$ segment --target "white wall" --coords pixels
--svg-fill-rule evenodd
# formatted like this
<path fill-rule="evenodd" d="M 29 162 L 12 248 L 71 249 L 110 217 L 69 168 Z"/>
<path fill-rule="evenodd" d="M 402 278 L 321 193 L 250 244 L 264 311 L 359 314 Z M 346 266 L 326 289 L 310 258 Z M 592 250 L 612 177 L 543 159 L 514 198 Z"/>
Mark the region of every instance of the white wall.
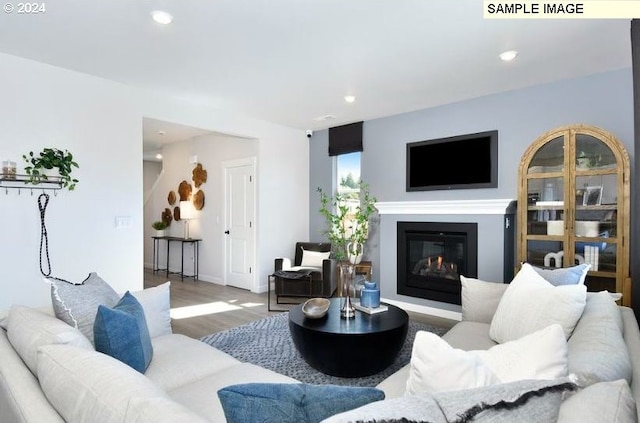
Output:
<path fill-rule="evenodd" d="M 18 160 L 23 153 L 49 146 L 70 149 L 81 166 L 75 173 L 80 181 L 76 191 L 62 193 L 50 200 L 47 216 L 53 274 L 71 280 L 81 280 L 89 271 L 96 271 L 118 291 L 141 289 L 143 282 L 143 197 L 142 120 L 145 116 L 230 134 L 258 139 L 258 219 L 261 224 L 258 235 L 258 280 L 266 285 L 266 275 L 272 271 L 274 257 L 288 253 L 291 237 L 304 238 L 308 235 L 308 168 L 308 144 L 303 130 L 292 129 L 240 116 L 203 105 L 156 95 L 102 79 L 0 53 L 0 126 L 3 130 L 0 139 L 0 158 Z M 0 278 L 0 310 L 14 303 L 40 305 L 49 302 L 49 287 L 42 282 L 38 262 L 40 227 L 35 195 L 11 193 L 0 196 L 0 217 L 3 224 L 0 264 L 3 274 Z M 299 210 L 280 213 L 280 206 L 290 201 L 290 196 L 300 200 Z M 117 230 L 113 224 L 116 216 L 130 216 L 131 227 Z M 290 166 L 283 165 L 282 153 L 294 163 Z"/>

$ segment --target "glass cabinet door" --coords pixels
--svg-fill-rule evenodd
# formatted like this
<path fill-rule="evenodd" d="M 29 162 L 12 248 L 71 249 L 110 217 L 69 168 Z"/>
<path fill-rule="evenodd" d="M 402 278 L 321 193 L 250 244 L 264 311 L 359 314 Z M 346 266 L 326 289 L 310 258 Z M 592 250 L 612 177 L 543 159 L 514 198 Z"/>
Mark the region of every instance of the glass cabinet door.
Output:
<path fill-rule="evenodd" d="M 545 235 L 562 236 L 564 229 L 564 177 L 563 173 L 565 160 L 564 155 L 564 137 L 560 136 L 550 141 L 540 148 L 533 156 L 527 169 L 528 178 L 526 187 L 527 195 L 527 235 Z"/>

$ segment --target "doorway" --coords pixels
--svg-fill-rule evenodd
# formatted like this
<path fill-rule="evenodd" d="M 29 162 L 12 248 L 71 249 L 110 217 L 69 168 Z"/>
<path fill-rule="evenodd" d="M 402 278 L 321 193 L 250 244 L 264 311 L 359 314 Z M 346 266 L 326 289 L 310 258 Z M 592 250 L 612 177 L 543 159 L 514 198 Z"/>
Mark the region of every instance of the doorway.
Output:
<path fill-rule="evenodd" d="M 255 207 L 255 179 L 256 157 L 223 162 L 225 190 L 225 227 L 224 278 L 225 284 L 243 289 L 252 290 L 254 286 L 256 270 L 255 261 L 256 230 L 255 219 L 256 212 Z"/>

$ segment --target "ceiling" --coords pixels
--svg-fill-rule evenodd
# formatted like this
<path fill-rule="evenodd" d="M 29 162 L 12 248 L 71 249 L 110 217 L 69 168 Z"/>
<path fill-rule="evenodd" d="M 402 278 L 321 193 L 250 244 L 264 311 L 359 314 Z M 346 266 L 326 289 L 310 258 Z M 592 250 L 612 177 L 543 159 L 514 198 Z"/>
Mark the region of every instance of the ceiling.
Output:
<path fill-rule="evenodd" d="M 303 130 L 318 129 L 412 111 L 504 91 L 631 66 L 630 27 L 629 20 L 484 20 L 481 0 L 147 0 L 58 0 L 46 3 L 46 12 L 35 16 L 0 13 L 0 52 L 24 57 L 253 117 Z M 164 27 L 150 20 L 150 11 L 163 8 L 174 16 L 173 23 Z M 500 52 L 513 49 L 520 51 L 515 61 L 506 63 L 497 59 Z M 356 96 L 356 102 L 348 104 L 343 99 L 348 94 Z"/>

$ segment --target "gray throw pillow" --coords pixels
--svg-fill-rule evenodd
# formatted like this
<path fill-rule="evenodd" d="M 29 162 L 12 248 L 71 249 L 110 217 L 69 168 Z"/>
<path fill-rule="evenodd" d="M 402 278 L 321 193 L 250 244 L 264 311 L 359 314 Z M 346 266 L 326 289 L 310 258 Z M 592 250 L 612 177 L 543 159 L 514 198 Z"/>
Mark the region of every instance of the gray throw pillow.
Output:
<path fill-rule="evenodd" d="M 74 284 L 54 278 L 46 278 L 51 285 L 51 293 L 53 309 L 57 318 L 80 330 L 89 340 L 93 346 L 94 343 L 94 332 L 93 328 L 98 306 L 103 305 L 110 308 L 114 307 L 118 303 L 120 296 L 102 279 L 93 271 L 81 284 Z"/>

